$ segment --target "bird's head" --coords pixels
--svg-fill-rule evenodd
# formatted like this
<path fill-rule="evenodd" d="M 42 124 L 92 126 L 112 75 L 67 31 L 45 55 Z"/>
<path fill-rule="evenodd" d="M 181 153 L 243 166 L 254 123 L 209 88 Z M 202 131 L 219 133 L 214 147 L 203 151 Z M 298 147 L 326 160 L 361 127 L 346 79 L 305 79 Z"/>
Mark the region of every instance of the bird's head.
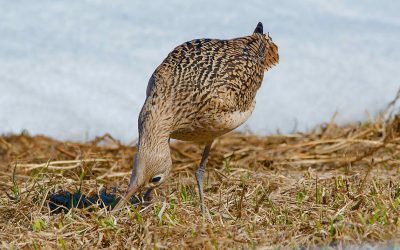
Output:
<path fill-rule="evenodd" d="M 133 194 L 144 189 L 153 188 L 158 186 L 164 182 L 166 178 L 170 171 L 172 165 L 172 161 L 169 152 L 145 151 L 139 151 L 135 157 L 133 167 L 127 192 Z"/>
<path fill-rule="evenodd" d="M 152 189 L 162 184 L 166 179 L 170 171 L 172 166 L 172 162 L 170 154 L 169 146 L 165 147 L 161 147 L 157 150 L 151 150 L 140 148 L 139 149 L 134 159 L 133 167 L 128 187 L 123 197 L 114 209 L 114 210 L 118 210 L 135 194 L 140 192 L 145 189 Z"/>

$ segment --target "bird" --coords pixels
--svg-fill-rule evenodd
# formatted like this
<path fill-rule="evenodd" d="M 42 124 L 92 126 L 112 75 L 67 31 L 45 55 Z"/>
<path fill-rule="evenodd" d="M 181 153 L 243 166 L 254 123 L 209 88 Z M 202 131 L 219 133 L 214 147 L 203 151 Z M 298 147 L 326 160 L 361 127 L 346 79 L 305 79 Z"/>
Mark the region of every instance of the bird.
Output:
<path fill-rule="evenodd" d="M 206 207 L 204 202 L 203 179 L 207 161 L 213 141 L 220 136 L 233 130 L 245 122 L 251 115 L 255 107 L 255 100 L 256 94 L 263 82 L 264 73 L 279 62 L 278 48 L 269 35 L 263 33 L 263 25 L 260 21 L 251 35 L 227 40 L 217 39 L 195 39 L 182 44 L 173 49 L 159 66 L 155 70 L 149 79 L 146 91 L 146 98 L 138 118 L 138 127 L 139 135 L 137 145 L 137 151 L 133 161 L 133 166 L 128 187 L 122 198 L 113 210 L 118 211 L 136 193 L 146 190 L 145 197 L 149 197 L 152 190 L 165 182 L 172 168 L 172 162 L 169 144 L 171 139 L 194 142 L 204 146 L 200 163 L 195 173 L 200 201 L 201 213 L 206 213 Z"/>

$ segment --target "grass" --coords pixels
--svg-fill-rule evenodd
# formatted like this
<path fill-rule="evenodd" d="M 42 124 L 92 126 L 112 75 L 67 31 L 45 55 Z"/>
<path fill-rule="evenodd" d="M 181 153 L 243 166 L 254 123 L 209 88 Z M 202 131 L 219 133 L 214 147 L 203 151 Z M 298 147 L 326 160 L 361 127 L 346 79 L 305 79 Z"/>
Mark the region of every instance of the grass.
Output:
<path fill-rule="evenodd" d="M 117 187 L 123 191 L 128 183 L 135 148 L 130 145 L 122 145 L 108 134 L 86 143 L 62 142 L 42 136 L 30 136 L 25 133 L 0 137 L 0 248 L 59 248 L 64 249 L 87 248 L 180 248 L 184 247 L 199 248 L 312 248 L 316 247 L 337 248 L 366 244 L 389 244 L 399 247 L 400 231 L 400 116 L 386 120 L 382 119 L 339 127 L 332 122 L 308 133 L 301 133 L 260 137 L 255 135 L 234 133 L 218 139 L 213 146 L 205 177 L 205 199 L 210 215 L 203 217 L 200 212 L 194 172 L 201 157 L 202 146 L 189 143 L 175 142 L 171 145 L 174 168 L 167 182 L 157 189 L 150 205 L 137 207 L 128 206 L 119 214 L 113 215 L 104 209 L 97 208 L 93 210 L 73 209 L 66 214 L 50 215 L 46 201 L 47 195 L 60 190 L 74 191 L 80 188 L 84 194 L 98 193 L 105 187 Z"/>

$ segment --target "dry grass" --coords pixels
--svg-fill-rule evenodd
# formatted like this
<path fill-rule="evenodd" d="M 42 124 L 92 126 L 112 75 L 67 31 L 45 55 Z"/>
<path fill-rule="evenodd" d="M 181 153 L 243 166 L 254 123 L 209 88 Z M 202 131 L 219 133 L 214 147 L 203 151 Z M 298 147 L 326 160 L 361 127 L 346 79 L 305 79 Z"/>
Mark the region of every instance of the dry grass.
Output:
<path fill-rule="evenodd" d="M 132 246 L 140 248 L 250 248 L 264 246 L 271 248 L 288 247 L 292 248 L 325 246 L 338 247 L 371 243 L 397 242 L 400 237 L 400 118 L 396 117 L 387 122 L 382 119 L 367 123 L 337 127 L 333 122 L 307 134 L 276 135 L 265 137 L 241 134 L 232 134 L 219 139 L 213 146 L 205 178 L 206 203 L 211 217 L 201 217 L 194 175 L 194 171 L 201 157 L 201 146 L 193 144 L 177 142 L 172 145 L 173 171 L 167 182 L 154 194 L 152 204 L 146 207 L 126 207 L 120 214 L 113 216 L 108 211 L 98 208 L 93 211 L 73 209 L 66 214 L 50 215 L 46 202 L 47 194 L 62 190 L 76 191 L 81 186 L 83 194 L 98 193 L 104 186 L 124 189 L 127 185 L 135 149 L 131 146 L 122 145 L 107 135 L 87 143 L 62 142 L 41 136 L 32 137 L 25 134 L 0 137 L 0 247 L 9 248 L 124 248 Z"/>

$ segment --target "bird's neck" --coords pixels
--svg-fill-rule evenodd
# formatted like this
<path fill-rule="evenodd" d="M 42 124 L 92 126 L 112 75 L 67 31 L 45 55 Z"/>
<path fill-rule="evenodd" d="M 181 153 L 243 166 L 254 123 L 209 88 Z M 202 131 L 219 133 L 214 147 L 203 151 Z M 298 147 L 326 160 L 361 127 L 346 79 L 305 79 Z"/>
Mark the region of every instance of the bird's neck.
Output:
<path fill-rule="evenodd" d="M 138 143 L 139 151 L 148 150 L 155 152 L 159 150 L 164 150 L 169 149 L 169 143 L 168 141 L 170 137 L 171 129 L 171 119 L 165 115 L 159 113 L 155 114 L 150 113 L 146 115 L 143 119 L 139 119 L 139 139 Z"/>

